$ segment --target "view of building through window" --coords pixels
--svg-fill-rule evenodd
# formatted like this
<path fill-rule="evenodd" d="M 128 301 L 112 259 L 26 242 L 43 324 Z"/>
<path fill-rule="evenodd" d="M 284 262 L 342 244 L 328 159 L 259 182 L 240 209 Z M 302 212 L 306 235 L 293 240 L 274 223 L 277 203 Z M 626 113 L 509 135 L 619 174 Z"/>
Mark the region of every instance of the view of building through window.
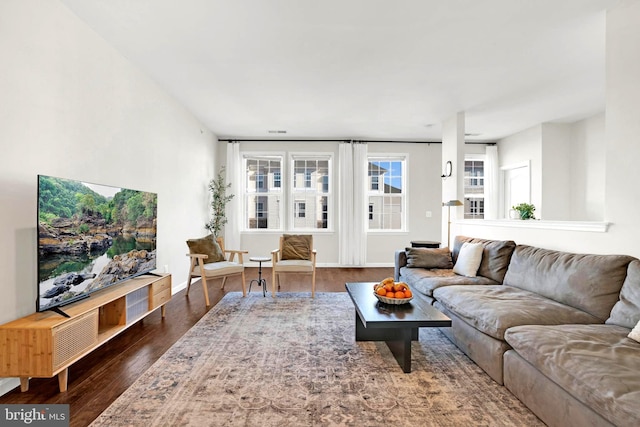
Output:
<path fill-rule="evenodd" d="M 332 197 L 331 170 L 331 155 L 291 155 L 289 168 L 284 168 L 284 159 L 282 155 L 266 156 L 254 156 L 248 155 L 244 157 L 245 185 L 243 197 L 244 207 L 245 229 L 292 230 L 315 230 L 331 228 Z M 369 155 L 367 173 L 367 218 L 368 230 L 376 231 L 387 230 L 403 230 L 406 222 L 405 213 L 405 190 L 406 160 L 404 156 L 385 157 Z M 475 208 L 483 211 L 483 206 Z"/>
<path fill-rule="evenodd" d="M 469 159 L 465 160 L 464 175 L 464 219 L 484 219 L 484 159 Z"/>
<path fill-rule="evenodd" d="M 405 221 L 404 214 L 405 194 L 404 190 L 405 158 L 382 158 L 370 156 L 368 164 L 368 178 L 367 182 L 368 194 L 368 230 L 403 230 Z"/>
<path fill-rule="evenodd" d="M 330 169 L 330 155 L 308 157 L 292 156 L 289 179 L 285 173 L 282 156 L 247 156 L 244 160 L 245 182 L 244 201 L 245 229 L 260 229 L 283 230 L 287 228 L 294 230 L 325 229 L 329 228 L 329 216 L 331 200 Z"/>
<path fill-rule="evenodd" d="M 281 221 L 282 215 L 281 207 L 282 191 L 281 186 L 282 158 L 278 156 L 273 157 L 251 158 L 245 158 L 245 191 L 244 197 L 245 229 L 280 229 L 282 225 Z"/>
<path fill-rule="evenodd" d="M 292 229 L 328 229 L 328 214 L 329 194 L 330 187 L 329 182 L 330 178 L 329 157 L 325 156 L 316 158 L 305 158 L 298 156 L 294 156 L 293 161 L 293 183 L 292 188 L 293 200 L 293 218 Z"/>

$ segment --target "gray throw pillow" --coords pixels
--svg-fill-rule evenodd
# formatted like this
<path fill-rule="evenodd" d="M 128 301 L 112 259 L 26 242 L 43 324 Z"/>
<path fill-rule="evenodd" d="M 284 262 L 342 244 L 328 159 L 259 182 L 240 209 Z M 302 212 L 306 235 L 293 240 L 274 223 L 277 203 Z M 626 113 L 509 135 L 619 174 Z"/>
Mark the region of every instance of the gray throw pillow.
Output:
<path fill-rule="evenodd" d="M 613 324 L 630 328 L 634 328 L 640 321 L 640 260 L 634 260 L 628 265 L 627 274 L 622 286 L 617 303 L 613 307 L 609 317 L 605 323 L 608 324 Z"/>
<path fill-rule="evenodd" d="M 451 254 L 448 248 L 406 248 L 405 251 L 407 259 L 407 267 L 411 268 L 446 269 L 452 269 L 453 267 Z"/>
<path fill-rule="evenodd" d="M 204 254 L 209 257 L 203 262 L 209 263 L 225 261 L 225 257 L 220 246 L 211 234 L 207 236 L 199 239 L 191 239 L 186 241 L 191 254 Z"/>

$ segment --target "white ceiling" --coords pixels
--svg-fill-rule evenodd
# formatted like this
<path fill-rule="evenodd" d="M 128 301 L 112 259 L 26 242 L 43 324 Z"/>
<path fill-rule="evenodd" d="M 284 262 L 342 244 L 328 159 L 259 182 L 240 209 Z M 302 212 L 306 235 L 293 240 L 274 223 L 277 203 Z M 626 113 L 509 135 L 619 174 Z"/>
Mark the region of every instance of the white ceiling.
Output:
<path fill-rule="evenodd" d="M 61 0 L 83 21 L 184 105 L 219 137 L 254 138 L 339 138 L 393 140 L 440 140 L 441 122 L 464 110 L 469 140 L 492 141 L 546 121 L 571 122 L 604 111 L 605 89 L 605 10 L 618 3 L 611 0 Z M 286 130 L 287 134 L 273 134 L 268 131 Z"/>

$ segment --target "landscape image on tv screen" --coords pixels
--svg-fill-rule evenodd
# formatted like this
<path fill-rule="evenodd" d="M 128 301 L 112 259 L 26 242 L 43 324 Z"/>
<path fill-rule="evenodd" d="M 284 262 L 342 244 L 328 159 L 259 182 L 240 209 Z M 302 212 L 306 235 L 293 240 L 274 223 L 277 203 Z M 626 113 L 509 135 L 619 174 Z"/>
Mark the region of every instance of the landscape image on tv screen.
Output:
<path fill-rule="evenodd" d="M 156 269 L 157 194 L 40 175 L 38 179 L 38 290 L 37 312 L 64 305 L 87 296 L 93 292 Z"/>

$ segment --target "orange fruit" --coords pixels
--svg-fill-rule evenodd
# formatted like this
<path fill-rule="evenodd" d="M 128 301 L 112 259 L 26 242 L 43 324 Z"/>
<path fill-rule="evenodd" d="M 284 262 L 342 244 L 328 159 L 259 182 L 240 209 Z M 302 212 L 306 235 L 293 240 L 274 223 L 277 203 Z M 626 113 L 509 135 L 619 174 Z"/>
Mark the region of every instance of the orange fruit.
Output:
<path fill-rule="evenodd" d="M 378 287 L 380 288 L 376 289 L 376 293 L 379 295 L 384 296 L 388 293 L 387 292 L 384 288 L 385 287 Z"/>
<path fill-rule="evenodd" d="M 405 293 L 401 291 L 397 291 L 396 293 L 395 291 L 395 298 L 404 299 L 405 297 Z"/>
<path fill-rule="evenodd" d="M 394 287 L 390 284 L 385 284 L 384 287 L 385 288 L 387 292 L 391 292 L 394 291 L 393 288 Z"/>
<path fill-rule="evenodd" d="M 412 297 L 412 292 L 408 289 L 407 288 L 404 292 L 405 298 L 408 298 Z"/>
<path fill-rule="evenodd" d="M 387 293 L 385 296 L 389 298 L 394 298 L 395 293 L 392 291 L 388 292 Z"/>
<path fill-rule="evenodd" d="M 394 279 L 392 277 L 388 277 L 381 281 L 381 282 L 383 285 L 388 284 L 392 284 L 394 283 Z"/>
<path fill-rule="evenodd" d="M 395 292 L 402 291 L 403 289 L 403 285 L 401 283 L 397 283 L 393 285 L 393 288 Z"/>

